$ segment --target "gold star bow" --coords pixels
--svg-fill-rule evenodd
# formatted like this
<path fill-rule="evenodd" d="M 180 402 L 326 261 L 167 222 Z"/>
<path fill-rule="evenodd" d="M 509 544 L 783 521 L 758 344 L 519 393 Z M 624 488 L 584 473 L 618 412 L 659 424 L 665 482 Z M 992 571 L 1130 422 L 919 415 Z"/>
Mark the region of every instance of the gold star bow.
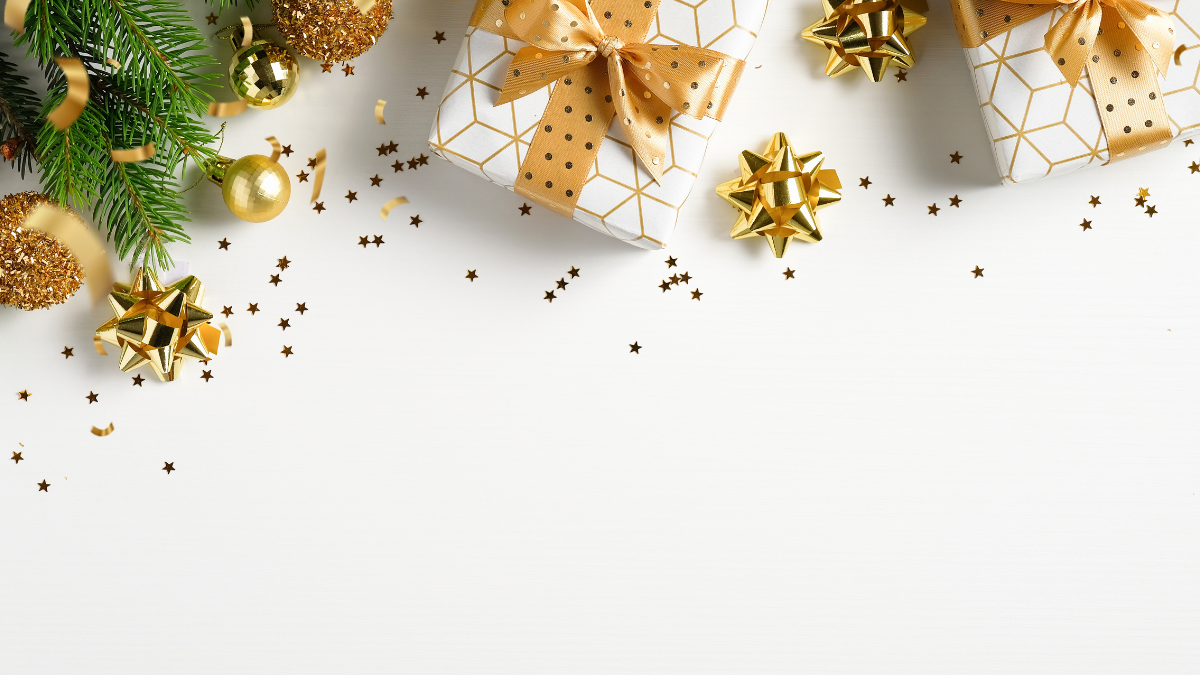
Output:
<path fill-rule="evenodd" d="M 796 155 L 785 133 L 775 133 L 765 156 L 747 150 L 740 154 L 741 178 L 719 185 L 716 193 L 742 212 L 730 235 L 736 240 L 757 236 L 766 238 L 775 257 L 782 258 L 793 237 L 815 243 L 822 239 L 817 211 L 840 201 L 841 182 L 835 170 L 822 168 L 826 156 L 820 152 Z"/>
<path fill-rule="evenodd" d="M 916 62 L 906 38 L 926 24 L 926 18 L 916 10 L 927 11 L 925 0 L 821 0 L 826 17 L 808 27 L 802 34 L 806 40 L 827 47 L 829 51 L 826 73 L 830 78 L 842 75 L 858 66 L 875 82 L 881 82 L 887 68 L 894 63 L 901 68 L 912 68 Z"/>
<path fill-rule="evenodd" d="M 104 341 L 122 348 L 119 366 L 123 372 L 128 372 L 148 363 L 161 381 L 173 381 L 180 374 L 183 358 L 207 360 L 218 351 L 221 330 L 209 323 L 214 316 L 200 306 L 204 293 L 203 283 L 192 275 L 164 288 L 152 270 L 143 268 L 136 271 L 132 284 L 114 284 L 108 299 L 115 316 L 97 329 L 96 335 Z"/>

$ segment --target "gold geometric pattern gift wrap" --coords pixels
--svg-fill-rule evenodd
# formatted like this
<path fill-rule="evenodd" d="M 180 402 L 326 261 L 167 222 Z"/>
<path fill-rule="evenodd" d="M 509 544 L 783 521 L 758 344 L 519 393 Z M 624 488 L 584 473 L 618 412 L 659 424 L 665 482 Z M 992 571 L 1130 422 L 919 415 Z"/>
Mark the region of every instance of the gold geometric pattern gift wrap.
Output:
<path fill-rule="evenodd" d="M 514 56 L 528 43 L 473 26 L 468 31 L 438 110 L 429 145 L 437 155 L 483 178 L 511 190 L 518 184 L 519 174 L 552 95 L 562 82 L 496 107 Z M 711 117 L 700 119 L 671 110 L 668 122 L 669 145 L 662 166 L 662 181 L 657 183 L 638 159 L 621 125 L 615 118 L 602 140 L 594 165 L 590 167 L 571 217 L 593 229 L 644 249 L 663 249 L 676 224 L 678 213 L 693 187 L 711 136 L 719 123 Z M 645 44 L 683 45 L 716 51 L 743 60 L 753 46 L 769 0 L 660 0 Z M 622 22 L 622 16 L 605 17 L 607 0 L 595 0 L 592 5 L 601 26 Z M 486 5 L 500 5 L 499 0 L 478 0 L 475 17 L 487 15 Z"/>
<path fill-rule="evenodd" d="M 1110 157 L 1109 143 L 1102 121 L 1102 107 L 1114 106 L 1107 114 L 1120 114 L 1132 99 L 1138 105 L 1148 105 L 1149 94 L 1128 98 L 1113 96 L 1100 89 L 1100 105 L 1086 68 L 1077 86 L 1071 86 L 1063 72 L 1073 66 L 1060 67 L 1046 50 L 1047 36 L 1073 5 L 1033 6 L 1026 3 L 999 4 L 985 0 L 952 0 L 958 30 L 965 46 L 970 38 L 979 41 L 990 26 L 990 36 L 981 45 L 965 49 L 973 74 L 978 96 L 1000 174 L 1005 183 L 1027 182 L 1121 159 Z M 1139 83 L 1152 84 L 1145 78 L 1157 76 L 1165 109 L 1164 133 L 1147 152 L 1200 134 L 1200 50 L 1187 50 L 1180 56 L 1182 65 L 1176 65 L 1173 52 L 1165 78 L 1156 67 L 1142 74 Z M 1174 50 L 1200 44 L 1200 0 L 1145 0 L 1146 5 L 1170 14 Z M 1121 15 L 1113 4 L 1096 3 L 1112 39 L 1121 29 Z M 1038 15 L 1003 33 L 1005 16 L 1013 23 L 1027 19 L 1022 12 Z M 1084 63 L 1106 65 L 1091 59 L 1117 57 L 1097 49 Z M 1118 123 L 1113 127 L 1119 136 L 1124 128 Z M 985 7 L 992 11 L 985 16 L 978 14 Z M 1130 54 L 1144 51 L 1136 44 Z M 989 19 L 1001 25 L 988 25 Z"/>

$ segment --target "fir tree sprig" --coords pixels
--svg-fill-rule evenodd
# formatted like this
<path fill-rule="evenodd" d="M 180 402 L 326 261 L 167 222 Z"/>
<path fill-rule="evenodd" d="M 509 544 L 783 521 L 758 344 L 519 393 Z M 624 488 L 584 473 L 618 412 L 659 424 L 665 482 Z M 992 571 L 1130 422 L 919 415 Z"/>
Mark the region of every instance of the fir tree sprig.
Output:
<path fill-rule="evenodd" d="M 24 177 L 26 172 L 32 168 L 36 155 L 38 133 L 41 125 L 38 115 L 40 104 L 38 96 L 27 87 L 28 79 L 16 72 L 16 67 L 4 53 L 0 52 L 0 144 L 4 144 L 5 157 L 11 156 L 14 168 Z"/>

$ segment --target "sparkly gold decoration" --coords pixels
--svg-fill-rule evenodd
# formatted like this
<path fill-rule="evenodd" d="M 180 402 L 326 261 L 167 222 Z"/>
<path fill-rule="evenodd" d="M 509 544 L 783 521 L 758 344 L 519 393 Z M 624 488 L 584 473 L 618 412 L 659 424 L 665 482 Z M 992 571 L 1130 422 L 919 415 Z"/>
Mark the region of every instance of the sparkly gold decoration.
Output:
<path fill-rule="evenodd" d="M 26 310 L 42 309 L 65 302 L 80 288 L 85 273 L 69 249 L 56 239 L 42 232 L 25 228 L 26 219 L 40 206 L 52 202 L 49 198 L 38 193 L 26 192 L 7 196 L 0 200 L 0 303 Z M 69 217 L 79 220 L 73 213 Z"/>
<path fill-rule="evenodd" d="M 365 16 L 350 0 L 272 0 L 273 19 L 278 30 L 289 44 L 301 54 L 316 60 L 329 62 L 351 60 L 361 55 L 373 46 L 386 29 L 392 12 L 392 0 L 378 0 Z"/>
<path fill-rule="evenodd" d="M 764 156 L 747 150 L 740 154 L 741 178 L 718 186 L 717 193 L 741 212 L 731 234 L 735 240 L 758 236 L 766 238 L 775 257 L 782 258 L 793 238 L 815 243 L 822 239 L 817 211 L 840 201 L 841 182 L 835 170 L 822 168 L 825 157 L 821 151 L 799 155 L 794 152 L 786 135 L 776 132 Z"/>
<path fill-rule="evenodd" d="M 209 323 L 214 316 L 201 307 L 204 293 L 203 285 L 195 276 L 189 276 L 165 288 L 160 283 L 152 270 L 144 268 L 136 271 L 132 284 L 115 284 L 108 298 L 115 317 L 99 327 L 95 333 L 104 341 L 121 348 L 119 367 L 125 373 L 148 363 L 161 381 L 174 381 L 180 373 L 184 358 L 207 360 L 217 353 L 222 331 Z"/>
<path fill-rule="evenodd" d="M 805 29 L 803 36 L 806 40 L 826 47 L 829 51 L 826 73 L 829 77 L 838 77 L 859 66 L 874 82 L 881 82 L 888 67 L 893 64 L 903 69 L 911 69 L 916 63 L 907 39 L 911 34 L 925 25 L 927 19 L 912 8 L 913 3 L 907 0 L 822 0 L 825 17 Z"/>
<path fill-rule="evenodd" d="M 92 425 L 91 432 L 92 434 L 98 437 L 104 437 L 110 435 L 114 430 L 114 426 L 111 422 L 105 429 L 101 429 Z"/>
<path fill-rule="evenodd" d="M 298 86 L 299 74 L 299 63 L 290 50 L 261 38 L 250 41 L 252 30 L 240 25 L 231 34 L 230 39 L 235 51 L 229 66 L 230 85 L 236 95 L 252 107 L 265 110 L 281 107 L 293 96 Z"/>
<path fill-rule="evenodd" d="M 235 161 L 218 155 L 216 163 L 209 171 L 209 179 L 221 186 L 223 199 L 232 213 L 240 219 L 250 222 L 266 222 L 278 216 L 286 206 L 290 198 L 290 180 L 282 166 L 264 155 L 248 155 Z"/>
<path fill-rule="evenodd" d="M 59 105 L 47 115 L 47 120 L 51 122 L 59 131 L 63 131 L 72 125 L 79 116 L 87 103 L 90 91 L 90 80 L 81 60 L 76 58 L 56 58 L 55 62 L 59 65 L 68 83 L 67 95 Z"/>

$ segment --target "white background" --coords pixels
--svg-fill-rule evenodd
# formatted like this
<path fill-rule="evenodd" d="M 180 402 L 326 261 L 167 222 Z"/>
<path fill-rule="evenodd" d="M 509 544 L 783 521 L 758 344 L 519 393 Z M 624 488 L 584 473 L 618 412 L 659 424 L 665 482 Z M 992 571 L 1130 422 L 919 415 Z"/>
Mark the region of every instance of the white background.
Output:
<path fill-rule="evenodd" d="M 91 348 L 91 333 L 109 314 L 80 296 L 49 312 L 0 311 L 0 452 L 23 451 L 22 463 L 0 459 L 0 673 L 778 674 L 1195 673 L 1200 665 L 1200 521 L 1197 507 L 1199 334 L 1196 205 L 1198 145 L 1026 186 L 1001 188 L 947 4 L 936 1 L 907 82 L 823 77 L 824 52 L 798 36 L 821 13 L 816 0 L 774 2 L 740 90 L 667 252 L 641 252 L 537 208 L 522 218 L 520 198 L 433 158 L 417 172 L 392 173 L 390 162 L 429 152 L 424 142 L 470 11 L 470 2 L 398 0 L 391 29 L 348 78 L 304 59 L 301 91 L 285 108 L 231 119 L 225 155 L 270 152 L 262 137 L 274 134 L 297 151 L 282 162 L 293 175 L 323 146 L 330 156 L 320 216 L 307 207 L 310 183 L 297 186 L 284 216 L 262 225 L 233 220 L 211 184 L 187 192 L 193 243 L 173 250 L 207 284 L 209 309 L 231 306 L 234 344 L 210 364 L 211 382 L 191 363 L 180 382 L 139 386 Z M 763 242 L 728 240 L 735 214 L 712 190 L 735 175 L 739 150 L 761 150 L 778 129 L 804 149 L 824 149 L 846 185 L 844 202 L 822 213 L 826 240 L 774 259 Z M 573 265 L 582 272 L 552 304 L 542 298 Z M 3 168 L 0 194 L 36 187 Z M 381 222 L 378 207 L 398 194 L 413 201 Z M 664 293 L 657 284 L 686 269 L 693 281 Z M 1160 213 L 1151 219 L 1133 201 L 1143 186 Z M 283 255 L 293 262 L 277 288 L 266 283 Z M 377 98 L 388 99 L 386 127 L 371 116 Z M 379 158 L 373 148 L 394 139 L 400 153 Z M 357 247 L 360 235 L 385 237 L 382 247 Z M 88 429 L 112 422 L 116 433 L 97 439 Z M 237 22 L 232 9 L 204 32 Z M 213 40 L 213 53 L 225 62 L 230 48 Z"/>

